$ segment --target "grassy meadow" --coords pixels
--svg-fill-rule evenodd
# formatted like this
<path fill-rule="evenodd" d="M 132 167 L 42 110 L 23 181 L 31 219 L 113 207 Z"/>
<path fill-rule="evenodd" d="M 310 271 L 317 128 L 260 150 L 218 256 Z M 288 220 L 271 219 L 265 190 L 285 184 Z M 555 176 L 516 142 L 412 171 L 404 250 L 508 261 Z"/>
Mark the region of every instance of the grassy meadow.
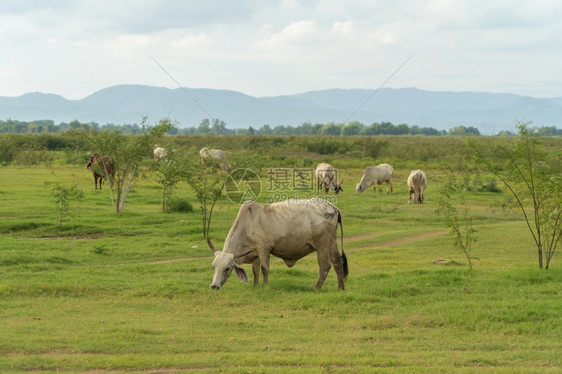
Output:
<path fill-rule="evenodd" d="M 352 154 L 338 160 L 306 150 L 274 159 L 274 166 L 303 167 L 322 161 L 333 162 L 339 169 L 345 191 L 337 196 L 335 203 L 343 213 L 344 243 L 350 270 L 345 291 L 338 291 L 333 268 L 320 291 L 313 289 L 319 271 L 315 255 L 307 256 L 290 269 L 280 260 L 272 257 L 269 285 L 255 287 L 232 276 L 220 291 L 210 290 L 212 253 L 201 234 L 201 218 L 194 193 L 186 183 L 179 183 L 173 195 L 189 200 L 196 208 L 193 213 L 161 213 L 162 188 L 151 178 L 140 179 L 128 196 L 123 213 L 115 214 L 110 189 L 94 190 L 92 174 L 80 162 L 66 163 L 64 152 L 53 152 L 53 161 L 47 165 L 21 166 L 10 164 L 0 167 L 0 373 L 89 373 L 274 372 L 459 372 L 562 372 L 562 265 L 557 252 L 548 271 L 539 270 L 535 246 L 519 211 L 502 208 L 503 193 L 470 191 L 465 194 L 479 239 L 473 246 L 473 274 L 469 271 L 466 258 L 454 246 L 444 217 L 437 214 L 440 187 L 449 172 L 436 161 L 418 162 L 394 158 L 394 193 L 387 196 L 385 184 L 357 195 L 354 191 L 365 164 L 385 162 L 384 158 L 363 159 Z M 215 245 L 221 246 L 236 216 L 239 207 L 225 198 L 216 203 L 211 234 Z M 52 183 L 69 186 L 75 183 L 85 194 L 59 227 L 59 216 L 53 198 Z M 406 179 L 412 167 L 425 169 L 428 179 L 425 205 L 408 205 Z M 438 257 L 450 260 L 445 264 L 433 264 Z M 259 201 L 264 202 L 269 194 L 262 192 Z M 244 265 L 251 277 L 251 265 Z"/>

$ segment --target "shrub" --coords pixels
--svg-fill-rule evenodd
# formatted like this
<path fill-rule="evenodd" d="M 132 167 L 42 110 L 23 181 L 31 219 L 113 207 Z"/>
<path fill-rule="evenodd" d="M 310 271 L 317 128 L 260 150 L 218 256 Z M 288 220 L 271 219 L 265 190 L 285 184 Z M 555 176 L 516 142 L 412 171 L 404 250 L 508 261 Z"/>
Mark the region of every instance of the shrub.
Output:
<path fill-rule="evenodd" d="M 36 148 L 26 147 L 15 152 L 13 160 L 14 164 L 19 165 L 28 166 L 42 164 L 50 164 L 55 159 L 52 153 L 48 152 L 48 150 L 44 148 Z"/>
<path fill-rule="evenodd" d="M 177 198 L 173 198 L 175 199 L 169 199 L 166 205 L 166 212 L 168 213 L 177 212 L 188 213 L 192 213 L 194 210 L 193 206 L 190 202 L 185 199 Z"/>

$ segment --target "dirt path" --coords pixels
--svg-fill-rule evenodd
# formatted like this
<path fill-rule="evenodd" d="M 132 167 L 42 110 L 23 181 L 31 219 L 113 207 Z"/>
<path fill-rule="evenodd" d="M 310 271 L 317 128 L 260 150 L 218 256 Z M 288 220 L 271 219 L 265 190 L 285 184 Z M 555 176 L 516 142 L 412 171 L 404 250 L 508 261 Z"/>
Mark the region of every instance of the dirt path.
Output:
<path fill-rule="evenodd" d="M 364 249 L 378 247 L 386 247 L 405 244 L 413 242 L 444 234 L 449 232 L 449 230 L 441 230 L 437 231 L 418 234 L 402 238 L 380 243 L 375 243 L 361 246 L 355 249 Z M 166 264 L 187 261 L 196 259 L 211 258 L 213 254 L 206 256 L 197 256 L 153 261 L 137 263 L 143 265 L 153 265 Z M 393 231 L 388 231 L 372 233 L 367 233 L 351 236 L 344 239 L 344 244 L 364 239 L 371 238 L 387 234 L 396 233 L 397 229 Z"/>
<path fill-rule="evenodd" d="M 180 258 L 171 259 L 163 260 L 158 260 L 138 263 L 138 264 L 145 265 L 162 264 L 166 264 L 180 262 L 192 260 L 196 259 L 211 258 L 212 258 L 212 253 L 211 255 L 205 256 L 196 256 Z"/>
<path fill-rule="evenodd" d="M 358 241 L 363 239 L 374 238 L 378 236 L 390 234 L 398 232 L 400 232 L 400 230 L 393 230 L 389 231 L 385 231 L 372 233 L 365 233 L 352 236 L 344 237 L 344 243 L 353 242 Z"/>
<path fill-rule="evenodd" d="M 386 247 L 405 244 L 413 242 L 444 234 L 449 232 L 449 230 L 440 230 L 438 231 L 430 232 L 418 234 L 397 239 L 380 243 L 375 243 L 361 246 L 357 249 L 363 249 L 377 247 Z M 384 231 L 386 232 L 369 233 L 361 234 L 349 237 L 343 241 L 345 242 L 352 242 L 364 239 L 371 238 L 375 238 L 379 236 L 387 234 L 395 233 L 398 231 Z"/>

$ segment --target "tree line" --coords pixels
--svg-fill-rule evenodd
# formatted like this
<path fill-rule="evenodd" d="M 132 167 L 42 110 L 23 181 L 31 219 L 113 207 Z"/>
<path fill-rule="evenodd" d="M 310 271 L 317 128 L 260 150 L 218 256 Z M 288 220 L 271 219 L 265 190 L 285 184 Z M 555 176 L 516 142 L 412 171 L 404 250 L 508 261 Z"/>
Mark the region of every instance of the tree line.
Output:
<path fill-rule="evenodd" d="M 396 125 L 390 122 L 376 122 L 368 125 L 355 121 L 348 123 L 317 123 L 305 122 L 298 126 L 280 125 L 273 127 L 265 123 L 261 128 L 255 128 L 251 126 L 247 128 L 229 129 L 224 121 L 217 119 L 203 119 L 197 127 L 179 128 L 178 123 L 173 123 L 167 135 L 321 135 L 344 136 L 379 135 L 424 135 L 428 136 L 461 135 L 481 135 L 477 127 L 469 126 L 456 126 L 446 130 L 440 130 L 430 127 L 420 127 L 416 125 L 400 124 Z M 101 125 L 95 122 L 81 122 L 74 120 L 68 123 L 64 122 L 57 124 L 50 120 L 21 121 L 9 119 L 0 121 L 0 133 L 17 133 L 21 134 L 32 133 L 63 133 L 70 130 L 100 131 L 109 130 L 116 130 L 124 134 L 132 134 L 137 135 L 142 133 L 142 127 L 138 124 L 124 124 L 120 125 L 110 124 Z M 562 136 L 562 130 L 552 126 L 545 126 L 537 128 L 538 136 Z M 505 136 L 511 136 L 516 135 L 509 131 L 501 131 L 496 135 Z"/>

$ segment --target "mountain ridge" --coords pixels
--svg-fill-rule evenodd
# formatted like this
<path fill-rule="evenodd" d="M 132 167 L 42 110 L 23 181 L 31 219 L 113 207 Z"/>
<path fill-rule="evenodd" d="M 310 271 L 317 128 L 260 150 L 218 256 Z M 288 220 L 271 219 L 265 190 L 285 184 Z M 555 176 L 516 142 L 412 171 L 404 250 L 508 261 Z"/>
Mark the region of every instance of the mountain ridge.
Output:
<path fill-rule="evenodd" d="M 378 91 L 363 89 L 345 89 L 337 88 L 311 91 L 290 95 L 255 97 L 238 91 L 203 88 L 170 88 L 128 84 L 106 87 L 78 100 L 68 100 L 58 94 L 33 92 L 16 97 L 0 97 L 0 120 L 9 118 L 26 121 L 48 119 L 57 123 L 73 121 L 122 124 L 139 123 L 145 115 L 152 123 L 165 116 L 179 122 L 180 127 L 195 127 L 205 118 L 213 117 L 224 121 L 229 128 L 240 128 L 283 125 L 297 126 L 305 122 L 320 123 L 358 121 L 367 125 L 376 122 L 403 123 L 442 130 L 461 125 L 476 127 L 485 132 L 512 130 L 517 121 L 533 121 L 534 125 L 562 127 L 562 97 L 538 98 L 507 93 L 436 91 L 428 91 L 415 88 L 384 88 Z"/>

